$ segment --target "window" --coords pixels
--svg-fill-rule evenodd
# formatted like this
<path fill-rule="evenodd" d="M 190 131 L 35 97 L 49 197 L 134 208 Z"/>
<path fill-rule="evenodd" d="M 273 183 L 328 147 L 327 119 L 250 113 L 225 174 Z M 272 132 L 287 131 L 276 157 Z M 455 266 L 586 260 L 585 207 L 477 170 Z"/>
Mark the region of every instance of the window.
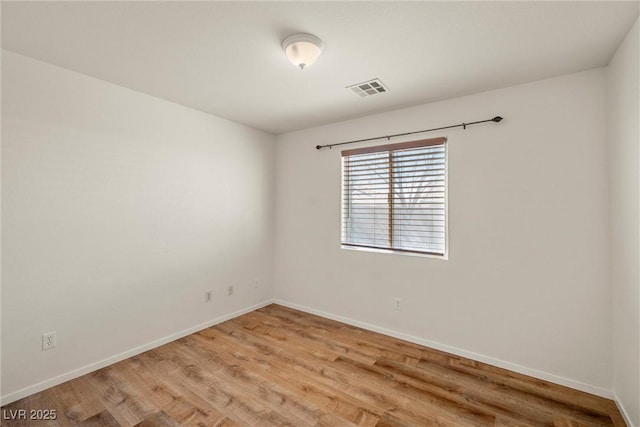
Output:
<path fill-rule="evenodd" d="M 443 256 L 446 251 L 446 137 L 425 140 L 342 151 L 343 184 L 342 201 L 342 246 L 381 249 Z"/>

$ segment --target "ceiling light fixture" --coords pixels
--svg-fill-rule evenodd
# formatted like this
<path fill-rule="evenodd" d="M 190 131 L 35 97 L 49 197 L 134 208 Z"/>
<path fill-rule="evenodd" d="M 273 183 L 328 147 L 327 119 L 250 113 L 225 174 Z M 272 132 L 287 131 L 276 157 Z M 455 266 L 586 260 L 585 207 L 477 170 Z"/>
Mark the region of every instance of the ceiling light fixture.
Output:
<path fill-rule="evenodd" d="M 282 47 L 290 61 L 295 65 L 301 69 L 303 69 L 313 64 L 319 57 L 323 49 L 323 43 L 319 38 L 312 34 L 300 33 L 289 36 L 282 42 Z"/>

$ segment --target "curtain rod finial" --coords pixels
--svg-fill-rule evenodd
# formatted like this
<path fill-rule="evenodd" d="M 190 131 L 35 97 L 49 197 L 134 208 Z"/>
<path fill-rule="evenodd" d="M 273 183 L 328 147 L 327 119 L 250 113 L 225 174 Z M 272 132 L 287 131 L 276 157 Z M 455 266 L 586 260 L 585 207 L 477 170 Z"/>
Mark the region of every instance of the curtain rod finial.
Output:
<path fill-rule="evenodd" d="M 315 148 L 319 150 L 319 149 L 323 148 L 319 145 L 315 145 L 317 146 Z"/>
<path fill-rule="evenodd" d="M 503 120 L 503 117 L 499 116 L 497 116 L 493 118 L 492 121 L 497 122 L 499 122 Z"/>

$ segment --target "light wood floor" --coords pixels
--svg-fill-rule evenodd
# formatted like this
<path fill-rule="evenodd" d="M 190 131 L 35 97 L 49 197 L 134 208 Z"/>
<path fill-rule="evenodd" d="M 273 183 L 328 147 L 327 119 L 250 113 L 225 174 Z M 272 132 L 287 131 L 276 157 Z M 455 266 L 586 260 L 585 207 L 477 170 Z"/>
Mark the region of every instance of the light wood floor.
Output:
<path fill-rule="evenodd" d="M 41 422 L 3 421 L 3 425 L 172 426 L 354 426 L 551 426 L 564 427 L 625 425 L 612 401 L 476 362 L 276 305 L 271 305 L 26 398 L 2 408 L 6 416 L 8 410 L 56 409 L 57 421 Z"/>

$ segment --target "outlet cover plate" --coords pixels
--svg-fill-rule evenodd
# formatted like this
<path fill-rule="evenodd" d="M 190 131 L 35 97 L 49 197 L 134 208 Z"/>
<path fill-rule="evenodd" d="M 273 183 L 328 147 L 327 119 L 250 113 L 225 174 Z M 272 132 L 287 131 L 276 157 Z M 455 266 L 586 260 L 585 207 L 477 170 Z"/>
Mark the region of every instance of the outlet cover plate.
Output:
<path fill-rule="evenodd" d="M 46 333 L 43 333 L 42 338 L 42 349 L 43 351 L 52 349 L 56 347 L 56 332 L 50 332 Z"/>

